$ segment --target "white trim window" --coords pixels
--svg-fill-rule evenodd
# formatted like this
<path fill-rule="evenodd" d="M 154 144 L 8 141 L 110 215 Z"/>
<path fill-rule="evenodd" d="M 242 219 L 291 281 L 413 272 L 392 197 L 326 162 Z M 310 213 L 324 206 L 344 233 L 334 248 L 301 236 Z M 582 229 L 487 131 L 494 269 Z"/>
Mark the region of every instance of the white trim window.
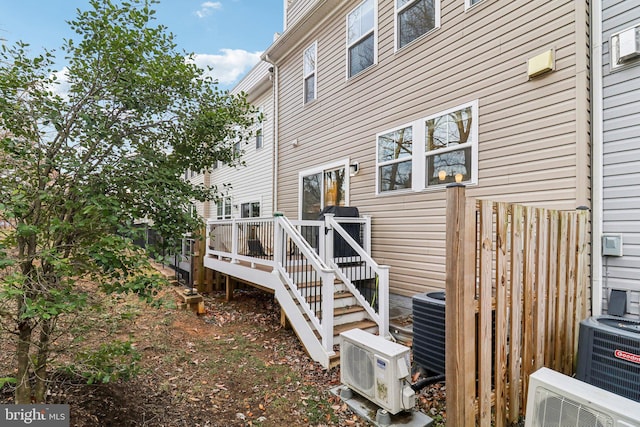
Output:
<path fill-rule="evenodd" d="M 303 53 L 303 89 L 304 97 L 303 95 L 304 104 L 311 102 L 317 98 L 317 42 L 313 42 Z"/>
<path fill-rule="evenodd" d="M 396 48 L 400 49 L 440 25 L 440 0 L 395 0 L 396 32 Z"/>
<path fill-rule="evenodd" d="M 425 187 L 453 182 L 475 182 L 477 175 L 477 102 L 453 108 L 424 120 L 425 144 Z"/>
<path fill-rule="evenodd" d="M 413 126 L 409 125 L 381 134 L 377 135 L 377 156 L 378 186 L 379 192 L 386 192 L 412 188 L 413 140 Z"/>
<path fill-rule="evenodd" d="M 256 150 L 261 149 L 264 143 L 263 138 L 263 127 L 264 121 L 263 106 L 259 107 L 259 108 L 256 120 L 257 124 L 255 135 Z"/>
<path fill-rule="evenodd" d="M 481 2 L 483 0 L 465 0 L 465 10 L 468 9 Z"/>
<path fill-rule="evenodd" d="M 241 206 L 241 218 L 249 218 L 260 217 L 261 210 L 259 200 L 254 202 L 242 203 Z"/>
<path fill-rule="evenodd" d="M 419 191 L 432 188 L 441 188 L 446 184 L 453 182 L 476 184 L 478 173 L 478 101 L 475 100 L 381 133 L 376 135 L 376 156 L 377 194 L 385 194 L 404 191 Z"/>
<path fill-rule="evenodd" d="M 232 201 L 231 196 L 221 196 L 216 204 L 217 212 L 217 219 L 231 219 L 231 203 Z"/>
<path fill-rule="evenodd" d="M 349 162 L 347 158 L 346 160 L 321 166 L 317 168 L 299 172 L 299 218 L 305 220 L 316 220 L 324 207 L 329 206 L 348 206 L 349 200 Z"/>
<path fill-rule="evenodd" d="M 377 0 L 365 0 L 347 15 L 347 77 L 353 77 L 373 65 L 377 62 L 376 14 L 377 4 Z"/>

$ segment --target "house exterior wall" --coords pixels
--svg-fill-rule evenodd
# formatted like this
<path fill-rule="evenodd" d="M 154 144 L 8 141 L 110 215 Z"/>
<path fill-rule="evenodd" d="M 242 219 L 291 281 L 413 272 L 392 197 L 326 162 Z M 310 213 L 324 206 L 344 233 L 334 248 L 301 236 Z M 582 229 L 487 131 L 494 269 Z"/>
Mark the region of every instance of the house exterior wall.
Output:
<path fill-rule="evenodd" d="M 270 65 L 265 62 L 259 62 L 232 91 L 234 93 L 245 92 L 249 101 L 263 112 L 264 119 L 261 126 L 262 130 L 262 148 L 256 148 L 256 140 L 254 136 L 242 146 L 244 165 L 236 166 L 220 165 L 210 173 L 210 183 L 217 187 L 219 194 L 231 197 L 231 218 L 237 218 L 241 217 L 241 207 L 243 203 L 260 202 L 261 216 L 270 216 L 273 212 L 273 147 L 273 94 L 269 69 Z M 212 201 L 209 208 L 210 218 L 216 218 L 217 213 L 216 204 Z"/>
<path fill-rule="evenodd" d="M 634 2 L 603 0 L 602 5 L 602 82 L 603 89 L 602 170 L 603 185 L 602 199 L 602 230 L 604 234 L 621 234 L 623 241 L 623 257 L 607 256 L 603 257 L 603 312 L 607 311 L 609 294 L 612 289 L 627 290 L 628 298 L 627 310 L 629 315 L 640 316 L 640 211 L 640 59 L 631 60 L 624 66 L 613 68 L 611 61 L 611 36 L 630 27 L 640 24 L 640 10 Z"/>
<path fill-rule="evenodd" d="M 589 69 L 589 4 L 585 1 L 555 1 L 504 2 L 485 0 L 466 10 L 464 0 L 442 0 L 440 26 L 402 48 L 395 49 L 394 0 L 377 0 L 377 63 L 356 76 L 346 79 L 346 17 L 361 1 L 336 1 L 319 26 L 312 27 L 301 37 L 287 37 L 287 30 L 266 53 L 278 67 L 279 138 L 277 208 L 290 217 L 297 217 L 300 210 L 299 172 L 343 160 L 359 163 L 360 172 L 348 180 L 349 205 L 358 207 L 361 214 L 372 215 L 372 254 L 378 263 L 390 265 L 391 291 L 406 296 L 445 286 L 445 186 L 376 194 L 376 135 L 463 104 L 478 102 L 478 172 L 474 183 L 467 186 L 468 196 L 516 202 L 566 210 L 590 204 Z M 303 105 L 302 50 L 317 41 L 317 99 Z M 527 73 L 527 60 L 551 48 L 555 53 L 555 70 L 529 80 Z"/>

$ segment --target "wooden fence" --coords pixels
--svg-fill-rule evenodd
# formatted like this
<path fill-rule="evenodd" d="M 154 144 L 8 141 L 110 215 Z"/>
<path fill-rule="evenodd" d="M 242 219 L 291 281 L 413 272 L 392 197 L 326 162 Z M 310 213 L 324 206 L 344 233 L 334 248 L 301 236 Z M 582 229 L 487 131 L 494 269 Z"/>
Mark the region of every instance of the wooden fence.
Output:
<path fill-rule="evenodd" d="M 526 408 L 528 376 L 543 365 L 567 374 L 573 374 L 577 346 L 579 321 L 586 317 L 589 277 L 587 250 L 589 233 L 587 227 L 588 211 L 582 210 L 568 212 L 543 209 L 519 205 L 466 198 L 464 186 L 453 184 L 447 190 L 446 329 L 447 426 L 507 426 L 517 421 Z"/>

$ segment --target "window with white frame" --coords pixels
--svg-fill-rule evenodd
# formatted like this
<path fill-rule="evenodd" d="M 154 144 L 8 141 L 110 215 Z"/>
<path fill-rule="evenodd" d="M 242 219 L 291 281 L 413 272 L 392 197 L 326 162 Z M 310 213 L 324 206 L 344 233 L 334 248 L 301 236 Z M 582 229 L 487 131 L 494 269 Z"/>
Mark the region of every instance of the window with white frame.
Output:
<path fill-rule="evenodd" d="M 372 65 L 376 62 L 376 0 L 364 0 L 361 4 L 348 14 L 347 19 L 347 67 L 348 77 L 351 77 L 361 72 Z"/>
<path fill-rule="evenodd" d="M 217 219 L 231 219 L 231 196 L 221 196 L 218 201 L 216 205 L 217 209 Z"/>
<path fill-rule="evenodd" d="M 435 28 L 439 26 L 439 16 L 440 0 L 396 0 L 395 10 L 396 16 L 396 26 L 397 32 L 396 36 L 397 42 L 396 44 L 398 49 L 406 45 Z"/>
<path fill-rule="evenodd" d="M 412 187 L 413 126 L 408 126 L 378 135 L 377 140 L 378 181 L 378 187 L 380 192 L 385 192 L 408 188 Z"/>
<path fill-rule="evenodd" d="M 259 107 L 258 115 L 256 121 L 257 119 L 257 127 L 255 135 L 256 149 L 259 149 L 263 147 L 263 119 L 264 121 L 263 108 Z"/>
<path fill-rule="evenodd" d="M 300 173 L 300 208 L 301 206 L 300 218 L 304 220 L 313 220 L 317 219 L 322 209 L 327 206 L 346 206 L 348 202 L 348 161 L 328 165 L 313 170 L 305 171 Z"/>
<path fill-rule="evenodd" d="M 481 2 L 483 0 L 465 0 L 465 8 L 467 9 L 475 5 L 476 4 Z"/>
<path fill-rule="evenodd" d="M 260 202 L 247 202 L 249 203 L 245 203 L 241 204 L 241 218 L 249 218 L 260 217 Z"/>
<path fill-rule="evenodd" d="M 305 50 L 303 54 L 303 76 L 304 98 L 304 104 L 309 103 L 317 98 L 317 42 L 315 42 Z"/>
<path fill-rule="evenodd" d="M 417 191 L 439 186 L 453 182 L 477 183 L 478 123 L 478 101 L 473 101 L 381 133 L 377 135 L 377 189 L 379 194 L 410 189 Z"/>

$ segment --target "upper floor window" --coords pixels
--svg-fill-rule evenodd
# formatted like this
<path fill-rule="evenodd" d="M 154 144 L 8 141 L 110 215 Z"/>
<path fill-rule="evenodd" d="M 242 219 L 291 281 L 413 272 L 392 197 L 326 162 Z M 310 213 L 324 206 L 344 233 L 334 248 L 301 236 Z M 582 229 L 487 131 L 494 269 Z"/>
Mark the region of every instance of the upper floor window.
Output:
<path fill-rule="evenodd" d="M 354 76 L 372 65 L 376 62 L 376 45 L 375 26 L 376 22 L 375 4 L 375 0 L 364 0 L 361 4 L 348 14 L 347 19 L 347 57 L 348 77 Z"/>
<path fill-rule="evenodd" d="M 453 182 L 477 183 L 478 123 L 478 102 L 473 101 L 416 121 L 377 135 L 377 193 L 384 193 L 406 189 L 420 190 Z"/>
<path fill-rule="evenodd" d="M 316 77 L 317 67 L 316 63 L 317 55 L 317 42 L 315 42 L 305 50 L 303 56 L 303 74 L 304 96 L 304 102 L 305 104 L 316 99 L 317 87 L 317 81 Z"/>
<path fill-rule="evenodd" d="M 483 0 L 465 0 L 465 8 L 467 9 L 475 5 L 476 4 L 481 2 Z"/>
<path fill-rule="evenodd" d="M 256 139 L 256 149 L 259 149 L 263 147 L 263 133 L 262 128 L 258 128 L 256 131 L 255 137 Z"/>
<path fill-rule="evenodd" d="M 397 36 L 397 47 L 401 48 L 414 40 L 430 31 L 439 25 L 439 0 L 396 0 Z"/>

